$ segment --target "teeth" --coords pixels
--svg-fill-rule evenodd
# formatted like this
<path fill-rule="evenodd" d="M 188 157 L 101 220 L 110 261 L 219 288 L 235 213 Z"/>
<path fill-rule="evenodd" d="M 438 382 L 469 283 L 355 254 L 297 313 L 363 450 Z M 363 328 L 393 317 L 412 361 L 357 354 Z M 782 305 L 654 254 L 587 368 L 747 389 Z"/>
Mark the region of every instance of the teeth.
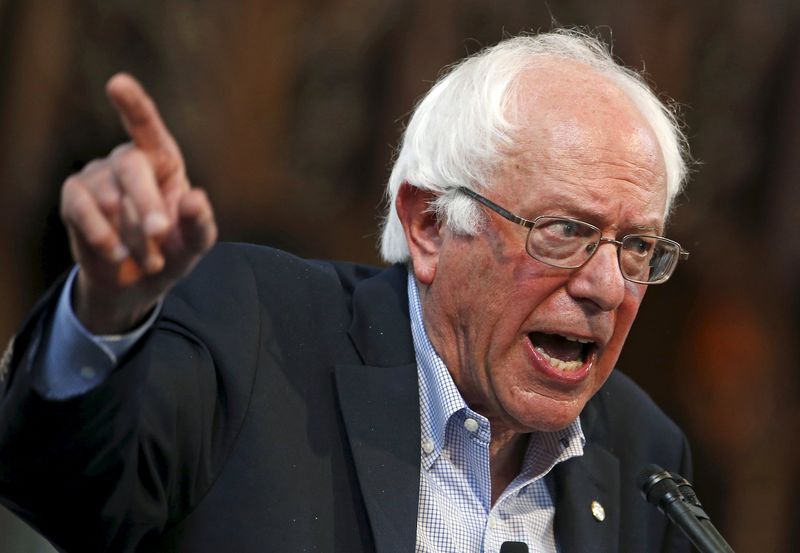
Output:
<path fill-rule="evenodd" d="M 591 343 L 593 341 L 589 340 L 577 338 L 574 338 L 567 336 L 562 336 L 568 341 L 577 342 L 583 344 Z"/>
<path fill-rule="evenodd" d="M 566 372 L 573 372 L 580 368 L 584 363 L 581 361 L 564 361 L 550 356 L 540 347 L 534 348 L 548 361 L 551 366 Z"/>

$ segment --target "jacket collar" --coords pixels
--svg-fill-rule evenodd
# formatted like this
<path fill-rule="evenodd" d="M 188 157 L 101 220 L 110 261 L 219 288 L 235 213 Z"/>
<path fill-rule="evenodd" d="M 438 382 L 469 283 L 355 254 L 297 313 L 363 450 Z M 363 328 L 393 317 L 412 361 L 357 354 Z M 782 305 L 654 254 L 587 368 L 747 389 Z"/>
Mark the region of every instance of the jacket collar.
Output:
<path fill-rule="evenodd" d="M 598 400 L 594 398 L 588 402 L 581 415 L 581 423 L 586 440 L 583 456 L 573 458 L 556 466 L 552 471 L 556 504 L 555 532 L 561 553 L 597 553 L 618 550 L 621 502 L 620 495 L 619 459 L 602 445 L 602 430 L 598 424 Z"/>

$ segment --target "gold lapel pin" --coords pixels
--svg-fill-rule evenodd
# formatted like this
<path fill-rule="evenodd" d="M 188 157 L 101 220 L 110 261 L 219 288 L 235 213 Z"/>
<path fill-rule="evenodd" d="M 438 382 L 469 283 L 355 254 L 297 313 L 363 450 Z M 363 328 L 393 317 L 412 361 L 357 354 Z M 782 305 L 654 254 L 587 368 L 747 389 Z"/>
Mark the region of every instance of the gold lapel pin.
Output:
<path fill-rule="evenodd" d="M 603 522 L 606 516 L 604 507 L 596 500 L 591 501 L 591 511 L 594 518 L 599 522 Z"/>

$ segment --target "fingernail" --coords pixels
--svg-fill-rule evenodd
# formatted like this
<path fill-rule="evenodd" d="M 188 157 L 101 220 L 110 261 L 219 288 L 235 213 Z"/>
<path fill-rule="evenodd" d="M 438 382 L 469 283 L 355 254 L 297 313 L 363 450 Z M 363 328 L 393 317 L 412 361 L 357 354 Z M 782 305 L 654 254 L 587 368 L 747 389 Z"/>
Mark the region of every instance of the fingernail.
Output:
<path fill-rule="evenodd" d="M 114 247 L 111 253 L 112 259 L 113 262 L 118 263 L 126 259 L 129 255 L 129 251 L 123 244 L 119 244 Z"/>
<path fill-rule="evenodd" d="M 169 222 L 165 215 L 159 212 L 154 212 L 147 215 L 144 224 L 144 232 L 149 236 L 160 234 L 166 231 L 169 226 Z"/>

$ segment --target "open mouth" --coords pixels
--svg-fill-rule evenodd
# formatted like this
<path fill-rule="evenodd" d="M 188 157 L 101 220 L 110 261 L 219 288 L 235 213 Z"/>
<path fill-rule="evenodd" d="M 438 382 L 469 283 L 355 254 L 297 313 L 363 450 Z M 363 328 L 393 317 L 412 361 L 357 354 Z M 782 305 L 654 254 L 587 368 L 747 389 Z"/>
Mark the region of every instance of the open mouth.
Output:
<path fill-rule="evenodd" d="M 527 334 L 533 346 L 552 367 L 564 372 L 573 372 L 585 366 L 587 362 L 592 358 L 597 349 L 595 342 L 580 338 L 557 334 L 534 332 Z"/>

